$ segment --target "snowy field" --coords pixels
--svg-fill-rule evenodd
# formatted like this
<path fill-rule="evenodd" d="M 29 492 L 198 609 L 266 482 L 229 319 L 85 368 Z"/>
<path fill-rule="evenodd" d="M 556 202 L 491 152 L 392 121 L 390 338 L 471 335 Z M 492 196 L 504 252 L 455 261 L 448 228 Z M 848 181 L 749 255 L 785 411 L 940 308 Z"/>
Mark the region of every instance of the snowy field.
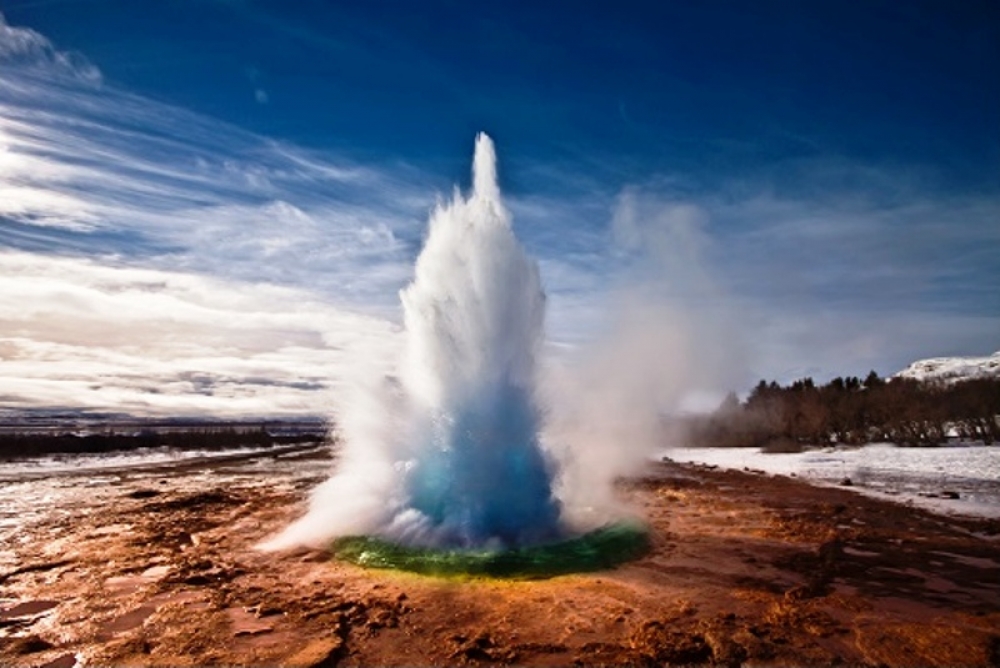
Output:
<path fill-rule="evenodd" d="M 35 479 L 62 476 L 83 475 L 104 472 L 128 471 L 135 472 L 154 472 L 159 469 L 168 469 L 183 465 L 215 464 L 229 460 L 276 456 L 314 446 L 310 444 L 305 446 L 298 445 L 234 448 L 215 450 L 179 449 L 167 447 L 145 448 L 104 453 L 70 454 L 56 454 L 0 461 L 0 483 L 19 482 Z"/>
<path fill-rule="evenodd" d="M 758 448 L 673 448 L 661 454 L 677 462 L 698 463 L 736 469 L 753 469 L 786 476 L 793 475 L 818 484 L 840 485 L 850 479 L 851 489 L 870 495 L 892 498 L 940 512 L 1000 518 L 1000 446 L 960 445 L 930 448 L 905 448 L 883 443 L 854 448 L 841 447 L 810 450 L 799 453 L 764 454 Z"/>

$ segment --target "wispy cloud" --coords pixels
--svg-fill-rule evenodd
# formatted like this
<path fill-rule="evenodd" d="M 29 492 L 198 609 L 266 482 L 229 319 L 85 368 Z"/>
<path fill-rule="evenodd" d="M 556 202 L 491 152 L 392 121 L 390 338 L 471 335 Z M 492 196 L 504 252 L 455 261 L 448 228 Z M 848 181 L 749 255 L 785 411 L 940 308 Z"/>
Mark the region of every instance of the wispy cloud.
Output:
<path fill-rule="evenodd" d="M 48 239 L 51 249 L 137 259 L 147 266 L 177 267 L 236 278 L 328 289 L 335 298 L 362 305 L 394 292 L 404 283 L 421 234 L 420 227 L 433 202 L 434 192 L 421 183 L 420 175 L 397 166 L 380 169 L 307 152 L 213 120 L 102 85 L 96 87 L 90 66 L 67 69 L 64 57 L 36 33 L 3 25 L 4 30 L 15 35 L 19 55 L 0 83 L 0 225 L 8 232 L 6 246 L 37 249 L 41 239 Z"/>

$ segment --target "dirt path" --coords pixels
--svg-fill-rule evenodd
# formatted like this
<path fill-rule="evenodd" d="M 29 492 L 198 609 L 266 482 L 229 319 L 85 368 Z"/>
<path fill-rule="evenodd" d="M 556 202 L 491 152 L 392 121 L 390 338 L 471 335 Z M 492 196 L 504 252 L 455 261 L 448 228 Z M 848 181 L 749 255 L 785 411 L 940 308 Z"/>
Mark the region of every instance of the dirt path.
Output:
<path fill-rule="evenodd" d="M 160 480 L 124 479 L 71 514 L 43 513 L 18 536 L 12 568 L 0 572 L 0 665 L 169 665 L 250 664 L 310 666 L 484 664 L 564 665 L 569 664 L 852 664 L 902 666 L 1000 665 L 1000 528 L 997 521 L 951 519 L 835 489 L 814 488 L 793 479 L 669 464 L 653 466 L 648 477 L 625 484 L 621 492 L 646 514 L 655 544 L 648 556 L 612 571 L 531 581 L 445 580 L 393 572 L 367 571 L 312 552 L 279 555 L 258 553 L 251 547 L 302 511 L 306 492 L 320 477 L 326 461 L 277 473 L 187 471 Z"/>

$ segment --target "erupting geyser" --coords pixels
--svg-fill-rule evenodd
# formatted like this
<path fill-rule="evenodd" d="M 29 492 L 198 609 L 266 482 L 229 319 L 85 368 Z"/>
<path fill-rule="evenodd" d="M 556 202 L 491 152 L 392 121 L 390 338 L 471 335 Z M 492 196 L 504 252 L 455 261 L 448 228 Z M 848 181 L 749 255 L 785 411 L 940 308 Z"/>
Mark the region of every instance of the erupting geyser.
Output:
<path fill-rule="evenodd" d="M 509 216 L 501 200 L 497 181 L 493 143 L 484 133 L 477 137 L 473 171 L 473 192 L 467 200 L 457 194 L 453 203 L 436 211 L 431 219 L 429 236 L 417 262 L 414 282 L 402 293 L 408 349 L 402 387 L 416 408 L 412 435 L 416 449 L 403 474 L 403 485 L 408 494 L 408 506 L 398 517 L 418 529 L 417 541 L 430 537 L 435 544 L 474 546 L 494 542 L 507 546 L 538 542 L 558 536 L 559 507 L 552 496 L 551 476 L 538 443 L 539 417 L 534 398 L 536 355 L 542 342 L 545 301 L 536 264 L 528 258 L 514 236 Z"/>
<path fill-rule="evenodd" d="M 341 413 L 339 421 L 345 444 L 336 474 L 316 491 L 309 513 L 264 547 L 278 548 L 298 544 L 325 545 L 333 538 L 365 534 L 406 549 L 515 550 L 564 539 L 568 536 L 560 521 L 560 504 L 553 492 L 555 466 L 539 443 L 541 413 L 536 400 L 536 361 L 542 344 L 545 300 L 536 263 L 527 256 L 512 232 L 510 215 L 500 199 L 493 142 L 483 133 L 476 139 L 472 192 L 467 198 L 456 192 L 452 202 L 438 206 L 431 218 L 428 237 L 416 264 L 414 281 L 401 293 L 407 343 L 398 377 L 371 388 Z"/>

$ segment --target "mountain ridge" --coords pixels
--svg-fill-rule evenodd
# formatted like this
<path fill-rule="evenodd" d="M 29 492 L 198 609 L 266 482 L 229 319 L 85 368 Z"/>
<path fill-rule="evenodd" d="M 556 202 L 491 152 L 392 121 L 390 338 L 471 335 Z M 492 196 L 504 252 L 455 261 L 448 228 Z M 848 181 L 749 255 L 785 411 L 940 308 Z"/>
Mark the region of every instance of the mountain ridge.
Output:
<path fill-rule="evenodd" d="M 987 357 L 937 357 L 914 361 L 904 369 L 894 374 L 892 378 L 907 378 L 919 381 L 934 381 L 952 383 L 979 378 L 1000 378 L 1000 350 Z"/>

